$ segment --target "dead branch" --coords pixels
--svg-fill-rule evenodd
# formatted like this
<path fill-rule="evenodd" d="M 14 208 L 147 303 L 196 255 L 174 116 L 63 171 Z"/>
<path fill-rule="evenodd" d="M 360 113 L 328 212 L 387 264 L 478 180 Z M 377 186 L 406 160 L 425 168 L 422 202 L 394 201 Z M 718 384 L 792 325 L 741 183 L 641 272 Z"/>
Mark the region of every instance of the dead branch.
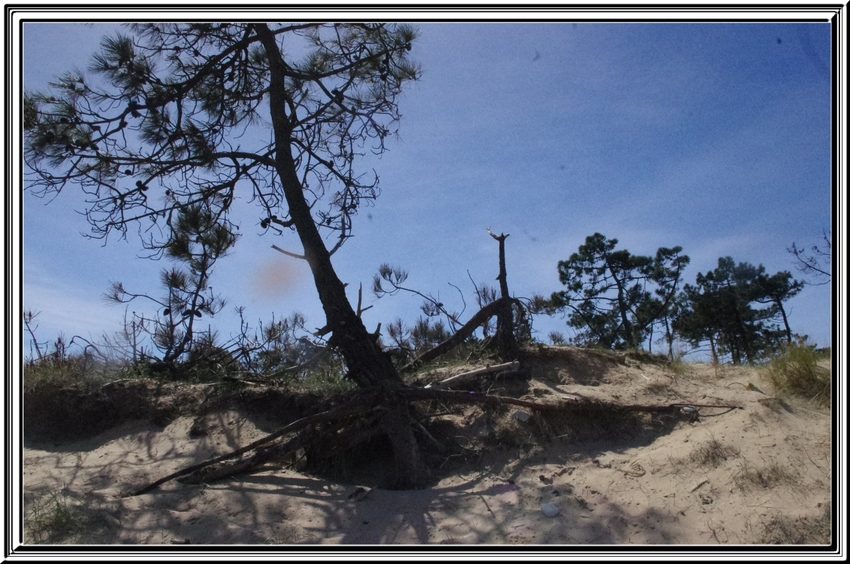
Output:
<path fill-rule="evenodd" d="M 433 388 L 434 389 L 442 388 L 453 384 L 457 384 L 479 375 L 504 371 L 519 368 L 520 364 L 517 360 L 510 362 L 481 368 L 455 375 L 440 382 L 434 384 L 430 384 L 424 387 L 427 389 Z"/>
<path fill-rule="evenodd" d="M 223 462 L 215 466 L 206 466 L 187 475 L 177 478 L 178 482 L 189 484 L 198 484 L 211 482 L 235 475 L 248 472 L 265 463 L 284 456 L 296 450 L 301 447 L 302 440 L 300 436 L 296 436 L 283 443 L 261 448 L 251 456 L 247 458 L 230 462 Z"/>
<path fill-rule="evenodd" d="M 281 429 L 269 435 L 231 452 L 183 469 L 155 481 L 140 489 L 125 495 L 129 497 L 137 496 L 146 493 L 171 480 L 191 474 L 211 465 L 235 458 L 268 443 L 289 433 L 299 431 L 313 424 L 327 421 L 358 413 L 375 401 L 376 394 L 366 394 L 349 401 L 336 408 L 301 418 L 285 426 Z"/>
<path fill-rule="evenodd" d="M 430 361 L 453 349 L 460 344 L 467 338 L 481 325 L 491 317 L 498 314 L 507 301 L 513 301 L 513 298 L 500 298 L 488 304 L 479 310 L 470 320 L 454 333 L 451 337 L 424 353 L 404 367 L 400 370 L 405 371 Z"/>
<path fill-rule="evenodd" d="M 293 252 L 287 251 L 276 246 L 277 245 L 272 245 L 271 247 L 275 250 L 287 256 L 289 256 L 293 258 L 304 260 L 306 260 L 306 256 L 297 254 Z"/>
<path fill-rule="evenodd" d="M 362 308 L 362 283 L 361 283 L 358 290 L 358 299 L 356 313 L 357 317 L 361 317 L 362 313 L 373 307 L 372 305 L 365 307 L 367 308 Z"/>
<path fill-rule="evenodd" d="M 321 349 L 314 355 L 303 362 L 297 365 L 282 368 L 274 372 L 270 376 L 271 379 L 280 377 L 289 374 L 296 374 L 301 371 L 310 368 L 331 353 L 331 349 L 327 347 L 321 347 Z"/>
<path fill-rule="evenodd" d="M 497 278 L 500 285 L 501 296 L 504 302 L 497 314 L 497 325 L 496 336 L 499 353 L 503 360 L 514 359 L 518 358 L 519 349 L 514 332 L 514 322 L 511 304 L 508 300 L 509 292 L 507 283 L 505 241 L 509 234 L 495 235 L 488 226 L 487 231 L 499 244 L 499 274 Z"/>
<path fill-rule="evenodd" d="M 679 411 L 682 407 L 707 408 L 743 409 L 742 406 L 735 405 L 678 403 L 663 405 L 620 404 L 599 400 L 583 398 L 569 398 L 559 402 L 538 402 L 507 397 L 490 395 L 476 392 L 418 388 L 408 388 L 395 392 L 409 401 L 436 399 L 465 403 L 483 403 L 503 405 L 514 405 L 537 411 L 574 411 L 582 413 L 599 412 L 650 412 L 667 413 Z"/>

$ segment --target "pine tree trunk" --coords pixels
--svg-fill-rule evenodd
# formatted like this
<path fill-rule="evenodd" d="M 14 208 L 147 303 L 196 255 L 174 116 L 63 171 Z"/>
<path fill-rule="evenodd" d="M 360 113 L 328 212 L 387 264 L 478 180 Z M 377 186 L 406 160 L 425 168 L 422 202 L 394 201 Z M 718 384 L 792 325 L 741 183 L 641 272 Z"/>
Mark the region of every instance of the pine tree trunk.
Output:
<path fill-rule="evenodd" d="M 394 457 L 395 469 L 392 480 L 384 486 L 392 489 L 418 489 L 427 484 L 431 477 L 429 469 L 423 462 L 418 443 L 413 432 L 411 408 L 407 402 L 400 401 L 389 407 L 383 421 L 384 428 L 391 443 Z"/>
<path fill-rule="evenodd" d="M 789 344 L 793 342 L 792 334 L 788 320 L 787 315 L 780 299 L 776 300 L 777 305 L 782 317 L 785 329 L 787 339 Z"/>
<path fill-rule="evenodd" d="M 255 26 L 268 58 L 270 73 L 269 95 L 271 115 L 275 141 L 275 163 L 289 209 L 290 216 L 303 246 L 304 255 L 309 265 L 326 317 L 326 329 L 332 334 L 328 343 L 343 356 L 349 376 L 361 387 L 381 386 L 389 391 L 404 388 L 404 383 L 388 356 L 384 354 L 353 309 L 345 293 L 345 286 L 334 270 L 329 252 L 322 239 L 305 198 L 291 151 L 291 128 L 286 112 L 287 104 L 284 85 L 285 69 L 280 51 L 272 34 L 264 24 Z M 392 424 L 384 425 L 394 449 L 398 483 L 406 487 L 423 487 L 428 474 L 415 439 L 406 406 L 392 405 L 389 411 L 392 415 Z"/>

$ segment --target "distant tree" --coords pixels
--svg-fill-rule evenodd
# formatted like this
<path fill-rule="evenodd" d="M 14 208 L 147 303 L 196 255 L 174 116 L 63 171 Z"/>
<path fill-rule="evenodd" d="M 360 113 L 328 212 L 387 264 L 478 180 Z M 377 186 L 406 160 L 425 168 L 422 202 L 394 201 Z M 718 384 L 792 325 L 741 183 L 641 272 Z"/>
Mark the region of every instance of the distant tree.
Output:
<path fill-rule="evenodd" d="M 727 304 L 716 299 L 718 293 L 715 288 L 709 287 L 704 278 L 699 278 L 696 286 L 686 284 L 682 293 L 682 306 L 672 323 L 674 331 L 687 342 L 696 347 L 708 341 L 713 361 L 717 362 L 720 358 L 718 341 L 723 331 L 724 323 L 728 313 L 732 309 Z"/>
<path fill-rule="evenodd" d="M 130 226 L 137 225 L 145 244 L 156 256 L 177 243 L 175 225 L 181 210 L 203 204 L 212 223 L 232 234 L 238 229 L 230 214 L 238 194 L 260 206 L 260 229 L 280 233 L 295 230 L 303 251 L 280 251 L 308 262 L 327 319 L 320 332 L 344 359 L 348 376 L 361 387 L 403 388 L 403 383 L 395 367 L 377 344 L 377 335 L 368 332 L 346 296 L 345 286 L 333 268 L 331 257 L 351 235 L 353 216 L 379 195 L 377 177 L 360 174 L 355 165 L 367 151 L 380 155 L 400 116 L 396 101 L 404 85 L 420 73 L 406 58 L 416 34 L 410 26 L 382 24 L 151 23 L 130 25 L 131 35 L 119 34 L 105 38 L 91 65 L 95 80 L 73 70 L 57 80 L 49 93 L 26 92 L 24 101 L 25 158 L 29 191 L 43 195 L 54 194 L 77 183 L 88 197 L 85 213 L 95 237 L 125 236 Z M 422 462 L 405 402 L 396 402 L 387 410 L 384 425 L 396 455 L 398 486 L 422 485 L 428 473 Z M 326 247 L 323 231 L 336 237 L 331 248 Z"/>
<path fill-rule="evenodd" d="M 557 331 L 549 331 L 548 337 L 551 343 L 556 346 L 561 345 L 566 345 L 567 341 L 566 337 L 561 333 Z"/>
<path fill-rule="evenodd" d="M 239 348 L 243 364 L 258 377 L 268 379 L 283 376 L 297 377 L 299 373 L 314 366 L 315 362 L 327 355 L 328 349 L 306 337 L 305 318 L 301 313 L 295 312 L 284 319 L 273 319 L 267 324 L 260 323 L 259 330 L 251 334 L 243 320 L 243 327 L 239 340 Z"/>
<path fill-rule="evenodd" d="M 373 278 L 372 291 L 377 298 L 396 295 L 401 292 L 413 294 L 420 297 L 423 301 L 420 308 L 428 320 L 444 316 L 453 332 L 462 325 L 460 318 L 464 311 L 449 311 L 444 303 L 438 298 L 415 289 L 404 285 L 409 275 L 407 271 L 399 267 L 394 267 L 385 263 L 379 266 L 378 272 Z M 441 331 L 445 331 L 445 325 L 441 322 L 439 326 Z"/>
<path fill-rule="evenodd" d="M 695 347 L 708 340 L 714 359 L 728 354 L 734 364 L 757 361 L 777 349 L 782 338 L 790 332 L 782 303 L 800 291 L 802 285 L 792 282 L 790 274 L 784 271 L 768 277 L 763 266 L 756 267 L 748 263 L 737 263 L 730 257 L 718 258 L 718 268 L 705 274 L 698 273 L 695 286 L 686 284 L 684 288 L 686 299 L 673 324 L 676 331 Z M 785 331 L 777 329 L 775 321 L 780 315 L 785 325 Z M 753 304 L 770 304 L 765 308 L 755 308 Z"/>
<path fill-rule="evenodd" d="M 804 282 L 794 280 L 790 272 L 782 271 L 770 276 L 760 272 L 754 282 L 755 301 L 764 304 L 769 303 L 774 307 L 781 317 L 788 343 L 793 343 L 792 332 L 789 325 L 787 313 L 783 304 L 789 299 L 797 295 L 805 286 Z"/>
<path fill-rule="evenodd" d="M 284 319 L 274 320 L 265 325 L 261 325 L 260 331 L 261 337 L 254 340 L 262 345 L 256 347 L 256 351 L 253 356 L 259 364 L 256 370 L 261 374 L 273 374 L 288 367 L 299 365 L 315 353 L 311 350 L 305 350 L 306 348 L 299 338 L 299 332 L 304 331 L 305 317 L 297 312 Z"/>
<path fill-rule="evenodd" d="M 682 248 L 678 246 L 670 248 L 663 247 L 658 249 L 654 259 L 651 279 L 655 285 L 654 296 L 646 300 L 637 316 L 645 322 L 650 334 L 648 340 L 650 353 L 652 342 L 652 329 L 655 324 L 660 324 L 664 331 L 664 339 L 667 344 L 669 358 L 673 360 L 674 354 L 673 350 L 674 334 L 671 323 L 679 308 L 680 285 L 684 268 L 690 263 L 690 258 L 686 255 L 680 255 Z"/>
<path fill-rule="evenodd" d="M 812 245 L 809 250 L 799 247 L 793 242 L 787 250 L 795 257 L 796 267 L 799 271 L 813 276 L 822 280 L 821 282 L 809 282 L 809 284 L 816 285 L 820 285 L 829 283 L 831 279 L 831 232 L 823 231 L 823 245 Z"/>
<path fill-rule="evenodd" d="M 666 316 L 680 281 L 682 271 L 689 261 L 688 257 L 681 254 L 681 247 L 659 248 L 655 257 L 635 255 L 626 250 L 615 250 L 618 240 L 595 233 L 567 260 L 558 262 L 559 279 L 566 289 L 552 294 L 550 299 L 551 307 L 558 310 L 569 309 L 568 324 L 578 330 L 575 342 L 579 344 L 597 344 L 607 348 L 638 348 L 645 339 L 652 325 Z"/>

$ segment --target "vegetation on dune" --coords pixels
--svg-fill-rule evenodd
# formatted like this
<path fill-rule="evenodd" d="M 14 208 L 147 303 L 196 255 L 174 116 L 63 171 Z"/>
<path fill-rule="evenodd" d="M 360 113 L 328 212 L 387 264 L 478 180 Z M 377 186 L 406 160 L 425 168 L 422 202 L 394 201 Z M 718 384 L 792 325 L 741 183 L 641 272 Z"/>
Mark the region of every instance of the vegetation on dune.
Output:
<path fill-rule="evenodd" d="M 50 492 L 31 502 L 25 524 L 25 535 L 27 542 L 36 544 L 43 543 L 53 543 L 66 538 L 72 534 L 79 524 L 79 512 L 61 492 Z"/>
<path fill-rule="evenodd" d="M 807 517 L 793 518 L 778 514 L 762 524 L 762 531 L 759 541 L 764 544 L 783 545 L 829 545 L 833 537 L 832 530 L 833 521 L 831 507 L 827 502 L 818 516 L 814 517 Z"/>
<path fill-rule="evenodd" d="M 821 364 L 825 354 L 816 352 L 813 346 L 807 344 L 801 339 L 784 346 L 780 354 L 775 355 L 764 367 L 766 377 L 773 387 L 778 396 L 794 396 L 808 399 L 823 405 L 828 405 L 831 400 L 831 370 Z"/>

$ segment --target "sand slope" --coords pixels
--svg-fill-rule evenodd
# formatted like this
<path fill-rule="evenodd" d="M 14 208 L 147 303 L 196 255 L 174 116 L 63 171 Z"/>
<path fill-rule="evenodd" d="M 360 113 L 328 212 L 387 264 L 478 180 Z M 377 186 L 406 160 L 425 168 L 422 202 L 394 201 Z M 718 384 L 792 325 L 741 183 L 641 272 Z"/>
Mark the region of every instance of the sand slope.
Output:
<path fill-rule="evenodd" d="M 540 356 L 526 364 L 532 378 L 526 385 L 524 397 L 537 400 L 580 395 L 627 403 L 735 404 L 744 408 L 732 410 L 699 408 L 699 418 L 650 419 L 644 432 L 615 431 L 569 432 L 540 441 L 540 429 L 547 426 L 537 414 L 522 422 L 511 407 L 486 417 L 478 406 L 466 406 L 444 416 L 463 428 L 471 454 L 460 463 L 446 459 L 448 471 L 432 488 L 418 491 L 389 491 L 372 488 L 368 481 L 352 483 L 331 482 L 295 471 L 282 462 L 255 473 L 199 486 L 172 481 L 145 495 L 122 498 L 122 494 L 174 471 L 244 445 L 273 431 L 274 427 L 238 409 L 220 409 L 201 416 L 181 415 L 164 426 L 142 420 L 125 422 L 86 440 L 28 441 L 23 455 L 27 542 L 163 544 L 468 544 L 472 545 L 537 544 L 556 545 L 619 544 L 750 544 L 770 541 L 779 520 L 818 519 L 830 505 L 831 480 L 830 412 L 807 405 L 773 400 L 754 368 L 691 365 L 679 376 L 662 364 L 621 358 L 615 360 L 566 348 Z M 57 501 L 74 514 L 74 526 L 64 531 L 39 531 L 37 523 Z M 545 516 L 540 504 L 557 507 L 557 516 Z M 454 367 L 438 374 L 444 377 L 468 367 Z M 491 439 L 483 449 L 475 438 Z"/>

